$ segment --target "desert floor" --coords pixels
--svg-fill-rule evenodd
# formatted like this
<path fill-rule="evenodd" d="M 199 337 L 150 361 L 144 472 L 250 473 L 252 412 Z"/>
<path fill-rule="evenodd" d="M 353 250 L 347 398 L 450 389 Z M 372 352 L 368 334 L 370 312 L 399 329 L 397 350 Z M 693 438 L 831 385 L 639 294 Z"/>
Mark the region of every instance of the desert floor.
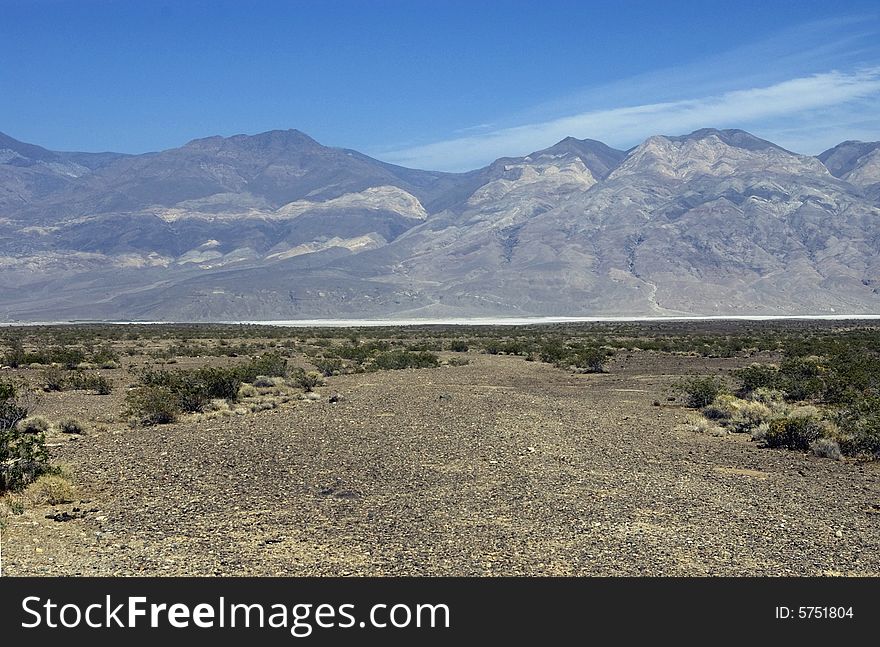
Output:
<path fill-rule="evenodd" d="M 52 458 L 64 465 L 78 491 L 74 503 L 33 507 L 7 517 L 1 545 L 4 575 L 770 575 L 880 575 L 880 463 L 836 461 L 783 450 L 762 449 L 744 436 L 709 437 L 676 429 L 689 412 L 666 397 L 678 375 L 721 372 L 752 361 L 635 352 L 616 356 L 602 375 L 575 374 L 520 357 L 467 353 L 470 365 L 331 376 L 315 401 L 295 400 L 273 410 L 132 429 L 107 413 L 122 406 L 124 387 L 105 397 L 80 392 L 46 393 L 39 413 L 49 417 L 74 414 L 98 425 L 84 436 L 52 435 Z M 61 522 L 46 517 L 65 512 L 74 518 Z M 327 401 L 334 391 L 342 395 L 340 402 Z"/>

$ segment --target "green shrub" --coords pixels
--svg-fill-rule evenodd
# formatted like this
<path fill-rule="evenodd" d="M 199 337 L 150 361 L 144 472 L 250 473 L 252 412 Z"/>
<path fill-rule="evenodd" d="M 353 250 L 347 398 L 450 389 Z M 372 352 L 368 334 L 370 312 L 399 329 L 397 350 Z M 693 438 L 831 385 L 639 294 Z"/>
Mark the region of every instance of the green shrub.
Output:
<path fill-rule="evenodd" d="M 755 363 L 749 366 L 734 371 L 734 376 L 739 382 L 738 394 L 742 397 L 747 397 L 754 392 L 760 389 L 778 389 L 780 385 L 781 380 L 778 367 L 765 365 Z"/>
<path fill-rule="evenodd" d="M 380 370 L 394 370 L 412 368 L 435 368 L 439 366 L 439 359 L 437 355 L 429 352 L 412 352 L 404 350 L 397 350 L 381 353 L 376 356 L 373 362 L 373 368 Z"/>
<path fill-rule="evenodd" d="M 585 348 L 577 351 L 574 357 L 573 363 L 575 367 L 587 373 L 604 373 L 605 369 L 604 364 L 606 360 L 606 352 L 597 348 Z"/>
<path fill-rule="evenodd" d="M 45 447 L 45 437 L 43 433 L 21 432 L 18 427 L 19 423 L 27 418 L 30 409 L 17 397 L 15 386 L 5 383 L 0 383 L 0 492 L 20 490 L 43 474 L 52 473 L 48 453 Z"/>
<path fill-rule="evenodd" d="M 261 375 L 272 377 L 287 377 L 289 373 L 288 363 L 286 359 L 277 353 L 271 353 L 252 360 L 247 364 L 239 368 L 239 378 L 245 382 L 252 382 L 256 377 Z"/>
<path fill-rule="evenodd" d="M 764 439 L 766 446 L 776 448 L 784 448 L 802 451 L 809 451 L 811 444 L 823 436 L 823 429 L 819 420 L 811 417 L 805 416 L 801 417 L 794 417 L 780 418 L 769 422 L 769 428 Z"/>
<path fill-rule="evenodd" d="M 163 386 L 146 386 L 137 388 L 129 392 L 126 397 L 126 414 L 132 418 L 136 424 L 146 426 L 173 423 L 181 411 L 180 398 L 167 387 Z"/>
<path fill-rule="evenodd" d="M 564 345 L 562 341 L 558 339 L 552 339 L 541 344 L 539 354 L 542 362 L 553 364 L 560 364 L 569 351 Z"/>
<path fill-rule="evenodd" d="M 798 357 L 785 360 L 780 366 L 779 370 L 782 380 L 781 385 L 788 401 L 796 402 L 821 399 L 825 387 L 825 383 L 822 377 L 823 371 L 817 358 L 808 357 L 806 358 Z"/>
<path fill-rule="evenodd" d="M 330 358 L 316 358 L 312 360 L 312 362 L 320 373 L 325 377 L 329 377 L 337 373 L 341 373 L 344 367 L 343 363 L 340 359 Z"/>
<path fill-rule="evenodd" d="M 61 390 L 92 390 L 101 395 L 106 395 L 112 393 L 112 386 L 108 380 L 99 374 L 80 371 L 69 373 L 63 381 Z"/>
<path fill-rule="evenodd" d="M 320 375 L 314 372 L 307 373 L 301 369 L 296 369 L 294 373 L 290 377 L 291 381 L 300 387 L 306 392 L 311 392 L 314 387 L 323 385 L 323 381 Z"/>
<path fill-rule="evenodd" d="M 455 340 L 450 343 L 449 350 L 453 352 L 468 352 L 469 348 L 468 344 L 464 341 L 460 340 Z"/>
<path fill-rule="evenodd" d="M 723 389 L 723 385 L 719 379 L 714 377 L 692 377 L 685 380 L 678 385 L 678 389 L 684 393 L 686 406 L 693 408 L 698 408 L 702 409 L 712 403 L 718 395 L 722 393 Z"/>
<path fill-rule="evenodd" d="M 99 395 L 109 395 L 112 391 L 112 385 L 106 378 L 100 375 L 95 375 L 91 383 L 91 388 Z"/>
<path fill-rule="evenodd" d="M 52 366 L 43 371 L 42 376 L 43 389 L 48 392 L 65 390 L 67 386 L 67 377 L 65 371 L 59 367 Z"/>

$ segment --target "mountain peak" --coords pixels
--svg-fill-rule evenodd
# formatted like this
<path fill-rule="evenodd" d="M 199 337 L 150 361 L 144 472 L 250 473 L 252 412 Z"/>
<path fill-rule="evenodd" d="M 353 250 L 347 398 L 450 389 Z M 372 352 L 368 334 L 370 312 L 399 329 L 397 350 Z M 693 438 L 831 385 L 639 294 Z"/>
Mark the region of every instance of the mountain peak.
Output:
<path fill-rule="evenodd" d="M 781 147 L 766 140 L 757 137 L 746 131 L 738 129 L 727 129 L 703 128 L 682 136 L 667 136 L 666 139 L 676 142 L 698 141 L 714 136 L 729 146 L 754 151 L 773 149 L 789 152 Z"/>
<path fill-rule="evenodd" d="M 244 134 L 237 134 L 226 137 L 218 135 L 191 140 L 183 147 L 190 149 L 206 149 L 211 150 L 228 147 L 238 147 L 252 149 L 288 149 L 295 148 L 299 149 L 322 148 L 321 144 L 301 131 L 293 129 L 285 130 L 271 130 L 252 135 Z"/>
<path fill-rule="evenodd" d="M 532 153 L 529 157 L 535 158 L 544 155 L 563 155 L 567 154 L 579 157 L 595 176 L 600 179 L 606 177 L 625 157 L 626 153 L 608 146 L 602 142 L 590 139 L 579 139 L 569 136 L 548 148 Z"/>
<path fill-rule="evenodd" d="M 9 136 L 4 133 L 0 132 L 0 149 L 4 149 L 11 150 L 20 156 L 28 159 L 42 161 L 53 161 L 57 159 L 58 155 L 51 151 L 36 145 L 24 143 Z"/>

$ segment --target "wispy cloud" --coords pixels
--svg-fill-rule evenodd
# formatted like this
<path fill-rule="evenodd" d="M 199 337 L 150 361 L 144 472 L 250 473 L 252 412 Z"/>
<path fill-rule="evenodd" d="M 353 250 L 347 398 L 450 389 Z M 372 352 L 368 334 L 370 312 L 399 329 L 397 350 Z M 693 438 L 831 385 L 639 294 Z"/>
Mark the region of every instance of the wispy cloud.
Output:
<path fill-rule="evenodd" d="M 819 118 L 826 131 L 833 130 L 840 120 L 853 122 L 861 116 L 861 131 L 880 133 L 880 66 L 847 71 L 830 71 L 789 79 L 766 86 L 734 90 L 708 96 L 588 111 L 545 121 L 494 130 L 379 154 L 382 159 L 404 166 L 442 170 L 464 170 L 478 167 L 502 156 L 523 154 L 549 146 L 567 136 L 600 139 L 612 145 L 628 147 L 653 134 L 679 134 L 703 127 L 748 127 L 765 121 L 765 126 L 778 123 L 776 130 L 790 129 L 791 122 L 784 126 L 778 120 L 795 120 L 804 129 Z M 789 133 L 789 141 L 777 141 L 782 145 L 790 145 L 792 140 L 807 146 L 811 143 Z M 757 135 L 774 139 L 766 127 L 756 131 Z M 800 150 L 811 154 L 819 150 Z M 854 105 L 861 107 L 854 115 Z"/>

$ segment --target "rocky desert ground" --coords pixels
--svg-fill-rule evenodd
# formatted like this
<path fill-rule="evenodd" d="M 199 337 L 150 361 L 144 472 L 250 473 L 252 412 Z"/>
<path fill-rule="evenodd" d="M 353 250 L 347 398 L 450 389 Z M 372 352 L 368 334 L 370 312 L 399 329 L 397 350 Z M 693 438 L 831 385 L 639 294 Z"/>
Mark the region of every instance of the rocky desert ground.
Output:
<path fill-rule="evenodd" d="M 746 434 L 706 435 L 680 427 L 691 413 L 673 393 L 676 382 L 687 375 L 725 376 L 738 367 L 774 358 L 765 351 L 720 357 L 639 349 L 617 350 L 599 374 L 576 372 L 522 356 L 481 351 L 438 352 L 440 367 L 331 374 L 311 393 L 270 386 L 256 394 L 272 400 L 274 408 L 232 406 L 221 411 L 181 416 L 172 424 L 131 427 L 121 413 L 136 371 L 154 362 L 145 348 L 120 358 L 118 367 L 100 371 L 114 386 L 109 396 L 76 389 L 40 393 L 35 412 L 51 422 L 71 415 L 85 423 L 85 434 L 70 434 L 51 429 L 45 438 L 54 464 L 60 465 L 74 492 L 64 503 L 48 504 L 22 494 L 6 496 L 2 533 L 2 574 L 55 576 L 132 575 L 480 575 L 802 576 L 880 575 L 880 462 L 849 458 L 831 460 L 803 452 L 763 448 Z M 229 357 L 180 357 L 168 370 L 240 361 Z M 3 378 L 37 384 L 37 368 L 5 368 Z M 310 357 L 293 351 L 290 364 L 310 369 Z M 11 512 L 15 496 L 26 502 Z"/>

